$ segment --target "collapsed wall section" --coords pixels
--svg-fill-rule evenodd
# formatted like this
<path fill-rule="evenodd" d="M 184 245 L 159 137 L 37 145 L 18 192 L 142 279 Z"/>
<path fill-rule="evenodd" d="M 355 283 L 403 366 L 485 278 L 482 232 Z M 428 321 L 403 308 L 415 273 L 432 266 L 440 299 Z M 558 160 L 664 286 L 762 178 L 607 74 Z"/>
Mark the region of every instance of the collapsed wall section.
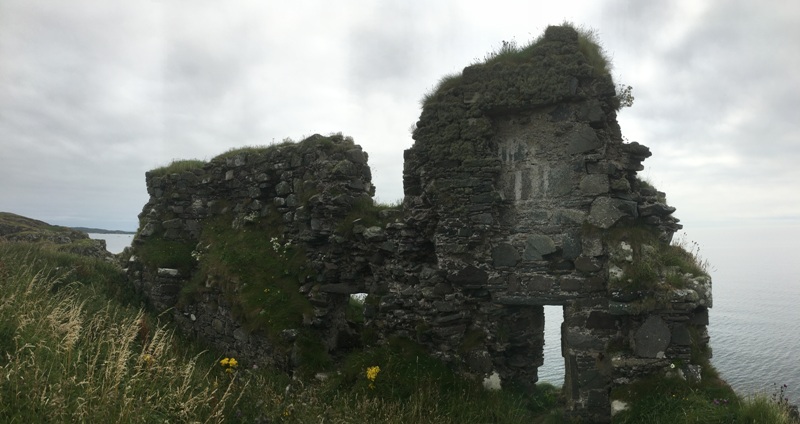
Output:
<path fill-rule="evenodd" d="M 181 162 L 146 173 L 149 202 L 144 206 L 128 266 L 129 276 L 157 311 L 170 310 L 181 329 L 231 355 L 286 369 L 318 367 L 326 363 L 329 353 L 357 341 L 357 334 L 343 315 L 351 293 L 366 292 L 370 279 L 369 264 L 377 254 L 365 245 L 364 226 L 379 220 L 372 202 L 373 189 L 366 153 L 348 137 L 315 135 L 299 143 L 287 143 L 267 148 L 247 148 L 222 155 L 208 162 Z"/>

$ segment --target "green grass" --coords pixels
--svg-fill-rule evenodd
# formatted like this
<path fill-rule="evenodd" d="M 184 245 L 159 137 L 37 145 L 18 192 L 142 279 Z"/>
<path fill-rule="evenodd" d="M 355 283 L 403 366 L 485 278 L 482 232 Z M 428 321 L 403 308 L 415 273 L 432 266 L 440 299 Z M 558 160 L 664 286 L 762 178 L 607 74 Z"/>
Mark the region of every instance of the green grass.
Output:
<path fill-rule="evenodd" d="M 561 25 L 574 29 L 578 34 L 578 47 L 586 62 L 592 69 L 594 75 L 609 75 L 612 67 L 611 62 L 601 44 L 597 35 L 597 31 L 565 21 Z M 515 40 L 503 40 L 497 49 L 485 55 L 483 59 L 476 61 L 472 65 L 490 66 L 496 64 L 520 64 L 529 61 L 535 56 L 534 52 L 543 41 L 543 35 L 520 46 Z M 446 75 L 440 79 L 434 88 L 423 96 L 421 103 L 424 106 L 440 93 L 444 93 L 460 84 L 462 75 L 460 72 Z"/>
<path fill-rule="evenodd" d="M 383 227 L 389 222 L 381 216 L 381 212 L 399 207 L 399 203 L 383 203 L 375 202 L 372 198 L 364 197 L 359 197 L 353 203 L 347 216 L 341 220 L 336 228 L 337 233 L 348 235 L 351 234 L 356 222 L 360 225 L 366 228 L 374 226 L 378 226 Z"/>
<path fill-rule="evenodd" d="M 137 251 L 145 265 L 153 269 L 160 268 L 172 268 L 180 270 L 184 273 L 188 273 L 192 268 L 194 264 L 194 260 L 192 254 L 195 246 L 189 243 L 181 241 L 171 240 L 158 236 L 152 236 L 139 246 Z"/>
<path fill-rule="evenodd" d="M 699 256 L 699 246 L 695 243 L 690 245 L 683 239 L 678 239 L 673 244 L 668 244 L 660 240 L 653 228 L 637 223 L 613 227 L 608 234 L 609 243 L 617 247 L 623 242 L 628 243 L 633 249 L 633 261 L 624 264 L 623 269 L 624 275 L 620 278 L 612 278 L 609 282 L 609 289 L 642 290 L 682 288 L 686 285 L 685 274 L 690 274 L 694 276 L 708 276 L 709 264 Z"/>
<path fill-rule="evenodd" d="M 198 271 L 190 285 L 186 287 L 182 294 L 186 300 L 198 291 L 207 290 L 205 281 L 213 281 L 235 307 L 235 311 L 245 327 L 252 331 L 263 331 L 274 340 L 279 340 L 280 332 L 286 328 L 300 328 L 305 314 L 311 314 L 312 308 L 306 297 L 299 293 L 299 288 L 311 273 L 304 251 L 301 247 L 284 240 L 278 214 L 273 214 L 244 225 L 237 231 L 231 231 L 232 215 L 226 214 L 208 220 L 202 231 L 199 244 L 206 247 L 199 254 Z"/>
<path fill-rule="evenodd" d="M 204 160 L 191 159 L 189 160 L 174 160 L 168 165 L 156 168 L 150 171 L 151 174 L 163 176 L 164 175 L 187 172 L 202 168 L 206 163 Z"/>
<path fill-rule="evenodd" d="M 672 424 L 679 423 L 714 424 L 753 423 L 762 423 L 789 424 L 793 422 L 790 418 L 788 408 L 762 395 L 743 399 L 738 397 L 728 385 L 717 379 L 705 379 L 703 383 L 693 384 L 676 377 L 666 377 L 660 376 L 642 380 L 612 393 L 612 398 L 623 400 L 630 403 L 631 409 L 615 416 L 613 422 L 621 424 L 634 423 Z"/>

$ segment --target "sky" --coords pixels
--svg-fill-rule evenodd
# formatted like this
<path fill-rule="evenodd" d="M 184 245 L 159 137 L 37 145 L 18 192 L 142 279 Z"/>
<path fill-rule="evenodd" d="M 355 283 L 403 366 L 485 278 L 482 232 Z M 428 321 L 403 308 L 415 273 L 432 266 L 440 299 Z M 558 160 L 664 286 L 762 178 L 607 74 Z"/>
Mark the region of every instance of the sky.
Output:
<path fill-rule="evenodd" d="M 784 0 L 582 1 L 379 1 L 151 0 L 0 0 L 0 210 L 40 219 L 53 224 L 131 230 L 138 228 L 137 215 L 147 201 L 144 172 L 177 159 L 209 159 L 234 147 L 270 144 L 311 135 L 339 132 L 353 137 L 368 153 L 378 200 L 386 202 L 402 199 L 402 153 L 413 144 L 410 131 L 420 114 L 420 100 L 443 75 L 458 72 L 510 39 L 522 45 L 540 35 L 548 25 L 568 21 L 595 30 L 612 63 L 615 82 L 633 86 L 634 105 L 618 114 L 624 137 L 648 145 L 653 153 L 642 174 L 663 191 L 686 228 L 800 224 L 800 73 L 800 2 Z"/>

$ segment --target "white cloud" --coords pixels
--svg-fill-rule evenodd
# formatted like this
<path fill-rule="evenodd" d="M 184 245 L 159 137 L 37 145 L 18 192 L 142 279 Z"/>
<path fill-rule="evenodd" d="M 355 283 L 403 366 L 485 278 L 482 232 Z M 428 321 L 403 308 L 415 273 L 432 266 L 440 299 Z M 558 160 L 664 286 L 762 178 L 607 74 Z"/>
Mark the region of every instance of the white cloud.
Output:
<path fill-rule="evenodd" d="M 379 198 L 387 202 L 402 197 L 402 153 L 412 142 L 408 129 L 418 119 L 420 98 L 445 74 L 459 71 L 508 39 L 523 43 L 539 35 L 547 25 L 568 20 L 597 29 L 604 45 L 613 58 L 618 79 L 633 86 L 636 103 L 619 116 L 624 135 L 651 147 L 655 155 L 645 163 L 648 172 L 679 209 L 678 216 L 710 221 L 721 212 L 736 210 L 740 216 L 800 215 L 800 200 L 792 194 L 799 157 L 796 113 L 800 96 L 800 78 L 794 76 L 798 63 L 800 7 L 791 2 L 694 2 L 567 1 L 545 7 L 536 2 L 427 2 L 299 1 L 286 5 L 252 0 L 223 3 L 208 1 L 162 1 L 124 2 L 12 0 L 0 4 L 0 208 L 63 224 L 115 222 L 120 228 L 136 228 L 136 215 L 146 200 L 143 172 L 177 158 L 210 158 L 230 148 L 337 131 L 353 136 L 369 154 Z M 714 187 L 713 206 L 704 205 L 703 189 Z M 764 208 L 739 199 L 758 199 L 781 207 Z"/>

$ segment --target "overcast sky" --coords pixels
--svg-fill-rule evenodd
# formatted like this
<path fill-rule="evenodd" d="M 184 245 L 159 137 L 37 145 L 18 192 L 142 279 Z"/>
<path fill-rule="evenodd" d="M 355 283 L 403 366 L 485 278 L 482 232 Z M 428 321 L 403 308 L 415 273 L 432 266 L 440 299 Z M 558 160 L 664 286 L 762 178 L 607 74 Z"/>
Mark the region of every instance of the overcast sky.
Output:
<path fill-rule="evenodd" d="M 456 72 L 510 39 L 522 44 L 538 36 L 547 26 L 567 20 L 596 30 L 613 63 L 615 81 L 634 86 L 635 103 L 618 116 L 626 138 L 649 146 L 655 155 L 646 161 L 644 175 L 665 192 L 686 227 L 784 222 L 800 221 L 800 33 L 800 2 L 784 0 L 748 1 L 434 1 L 320 1 L 34 0 L 0 0 L 0 209 L 63 225 L 135 230 L 146 195 L 144 172 L 175 159 L 209 159 L 231 148 L 341 131 L 353 137 L 369 154 L 379 201 L 392 201 L 402 197 L 402 152 L 413 144 L 409 130 L 420 114 L 420 98 L 445 74 Z"/>

